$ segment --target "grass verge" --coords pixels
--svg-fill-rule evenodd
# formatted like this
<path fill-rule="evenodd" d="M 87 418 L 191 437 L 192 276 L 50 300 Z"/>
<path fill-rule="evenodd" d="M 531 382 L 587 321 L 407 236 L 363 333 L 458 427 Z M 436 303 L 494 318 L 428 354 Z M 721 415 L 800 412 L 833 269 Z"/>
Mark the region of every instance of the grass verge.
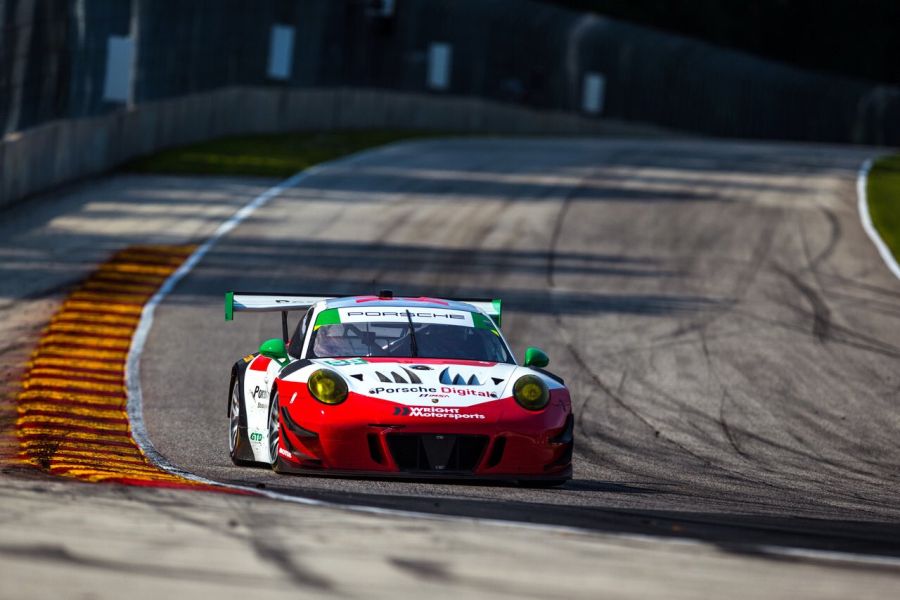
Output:
<path fill-rule="evenodd" d="M 900 262 L 900 154 L 878 159 L 874 164 L 869 174 L 867 185 L 867 196 L 870 214 L 874 225 L 880 236 L 891 250 L 895 258 Z"/>
<path fill-rule="evenodd" d="M 237 175 L 275 177 L 283 178 L 316 164 L 369 148 L 400 140 L 439 136 L 439 132 L 392 130 L 366 130 L 334 132 L 298 133 L 228 137 L 170 149 L 136 160 L 125 165 L 122 170 L 143 173 Z"/>

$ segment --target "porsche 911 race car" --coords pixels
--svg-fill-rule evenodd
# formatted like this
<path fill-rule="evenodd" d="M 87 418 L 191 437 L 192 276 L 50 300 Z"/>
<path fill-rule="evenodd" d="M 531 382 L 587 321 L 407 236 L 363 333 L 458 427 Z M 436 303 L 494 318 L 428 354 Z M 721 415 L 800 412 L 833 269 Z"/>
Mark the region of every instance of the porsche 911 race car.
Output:
<path fill-rule="evenodd" d="M 280 473 L 377 477 L 514 480 L 527 485 L 559 485 L 571 478 L 574 422 L 569 392 L 560 378 L 544 370 L 550 359 L 537 348 L 527 348 L 523 365 L 518 365 L 500 330 L 501 304 L 499 300 L 449 300 L 433 298 L 395 298 L 389 290 L 375 296 L 331 297 L 227 292 L 225 305 L 226 319 L 231 321 L 236 311 L 281 311 L 283 336 L 263 342 L 258 353 L 247 355 L 232 367 L 228 407 L 230 456 L 235 465 L 267 465 Z M 306 311 L 291 336 L 288 327 L 288 311 Z"/>

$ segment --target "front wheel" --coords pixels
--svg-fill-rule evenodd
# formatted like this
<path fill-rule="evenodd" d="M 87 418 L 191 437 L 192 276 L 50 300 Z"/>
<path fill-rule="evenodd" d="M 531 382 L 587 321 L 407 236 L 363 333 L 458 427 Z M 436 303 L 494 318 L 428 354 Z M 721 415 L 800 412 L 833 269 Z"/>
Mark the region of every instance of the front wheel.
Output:
<path fill-rule="evenodd" d="M 275 472 L 280 472 L 280 461 L 278 453 L 280 446 L 280 429 L 279 406 L 279 394 L 276 387 L 271 396 L 269 412 L 268 427 L 268 442 L 270 454 L 270 465 Z"/>

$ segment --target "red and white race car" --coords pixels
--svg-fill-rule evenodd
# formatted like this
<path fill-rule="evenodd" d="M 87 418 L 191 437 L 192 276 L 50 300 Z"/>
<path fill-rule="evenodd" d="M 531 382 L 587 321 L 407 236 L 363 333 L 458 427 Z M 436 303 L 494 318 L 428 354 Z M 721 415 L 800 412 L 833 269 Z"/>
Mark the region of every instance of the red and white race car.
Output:
<path fill-rule="evenodd" d="M 228 409 L 230 454 L 235 465 L 268 465 L 280 473 L 382 477 L 513 480 L 530 485 L 559 485 L 571 478 L 574 422 L 569 392 L 560 378 L 542 369 L 550 362 L 542 351 L 528 347 L 523 365 L 518 365 L 499 329 L 502 308 L 499 300 L 449 300 L 433 298 L 396 298 L 387 290 L 376 296 L 332 297 L 227 292 L 225 320 L 232 320 L 235 311 L 281 311 L 283 339 L 271 339 L 260 345 L 259 352 L 240 359 L 232 368 Z M 288 332 L 287 313 L 296 310 L 306 310 L 291 337 Z"/>

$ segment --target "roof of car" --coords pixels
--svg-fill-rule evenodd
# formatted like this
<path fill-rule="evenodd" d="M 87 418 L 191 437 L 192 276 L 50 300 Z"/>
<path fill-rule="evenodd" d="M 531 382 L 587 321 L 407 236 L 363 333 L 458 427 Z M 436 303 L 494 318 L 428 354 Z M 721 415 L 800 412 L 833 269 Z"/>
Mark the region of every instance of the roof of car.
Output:
<path fill-rule="evenodd" d="M 476 308 L 470 304 L 462 302 L 436 298 L 422 297 L 413 298 L 409 297 L 382 298 L 377 296 L 355 296 L 330 299 L 324 302 L 326 308 L 373 307 L 396 307 L 417 308 L 446 309 L 470 312 L 477 312 Z"/>

